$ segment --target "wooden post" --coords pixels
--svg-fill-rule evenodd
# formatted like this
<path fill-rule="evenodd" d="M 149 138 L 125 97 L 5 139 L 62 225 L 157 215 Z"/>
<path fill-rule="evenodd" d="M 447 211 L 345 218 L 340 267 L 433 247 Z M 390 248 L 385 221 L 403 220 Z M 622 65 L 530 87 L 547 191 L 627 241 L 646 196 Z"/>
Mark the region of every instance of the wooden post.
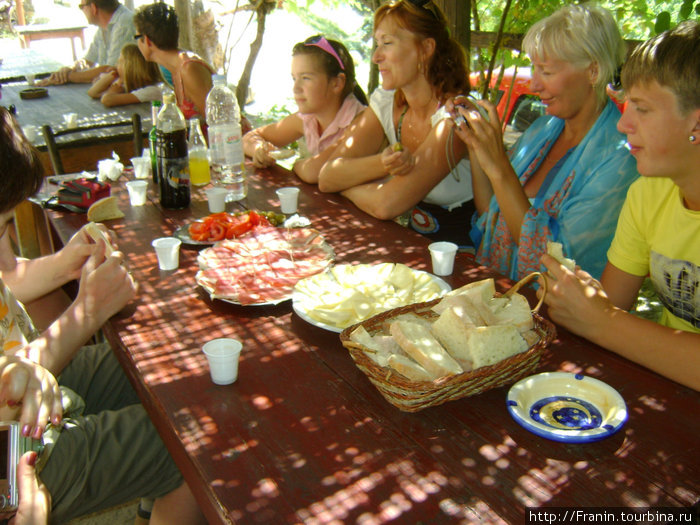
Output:
<path fill-rule="evenodd" d="M 179 34 L 179 42 L 178 44 L 181 49 L 192 50 L 194 41 L 192 27 L 192 18 L 189 0 L 175 0 L 174 5 L 175 10 L 178 16 Z"/>
<path fill-rule="evenodd" d="M 468 54 L 470 47 L 470 30 L 471 0 L 434 0 L 434 2 L 444 13 L 448 21 L 448 26 L 451 36 L 457 40 L 463 47 Z"/>
<path fill-rule="evenodd" d="M 16 10 L 18 25 L 24 26 L 26 23 L 23 2 L 23 0 L 16 0 Z"/>

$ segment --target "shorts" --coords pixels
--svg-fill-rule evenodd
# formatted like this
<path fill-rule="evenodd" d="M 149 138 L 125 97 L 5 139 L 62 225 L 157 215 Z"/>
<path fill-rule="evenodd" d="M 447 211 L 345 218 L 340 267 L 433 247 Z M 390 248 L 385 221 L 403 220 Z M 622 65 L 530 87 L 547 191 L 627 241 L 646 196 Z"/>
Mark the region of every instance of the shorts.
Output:
<path fill-rule="evenodd" d="M 474 200 L 469 200 L 449 211 L 447 207 L 421 202 L 412 209 L 410 216 L 410 224 L 411 228 L 429 238 L 432 242 L 441 241 L 447 241 L 455 243 L 463 251 L 473 247 L 472 240 L 470 236 L 471 220 L 475 210 Z"/>
<path fill-rule="evenodd" d="M 76 517 L 143 497 L 154 499 L 170 493 L 183 483 L 182 477 L 110 348 L 107 344 L 83 347 L 58 378 L 60 385 L 70 389 L 82 397 L 85 403 L 84 414 L 65 417 L 63 427 L 39 476 L 52 495 L 51 523 L 64 523 Z"/>

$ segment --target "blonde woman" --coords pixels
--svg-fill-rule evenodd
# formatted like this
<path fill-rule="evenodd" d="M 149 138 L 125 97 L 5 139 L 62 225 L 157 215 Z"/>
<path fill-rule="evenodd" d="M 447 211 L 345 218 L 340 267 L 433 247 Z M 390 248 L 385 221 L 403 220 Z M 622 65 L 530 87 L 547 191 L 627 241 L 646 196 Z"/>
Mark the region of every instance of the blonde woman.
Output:
<path fill-rule="evenodd" d="M 128 44 L 123 47 L 118 60 L 116 70 L 102 74 L 87 92 L 91 97 L 100 99 L 103 104 L 108 107 L 160 100 L 162 95 L 160 87 L 156 85 L 163 80 L 157 64 L 145 60 L 136 44 Z"/>

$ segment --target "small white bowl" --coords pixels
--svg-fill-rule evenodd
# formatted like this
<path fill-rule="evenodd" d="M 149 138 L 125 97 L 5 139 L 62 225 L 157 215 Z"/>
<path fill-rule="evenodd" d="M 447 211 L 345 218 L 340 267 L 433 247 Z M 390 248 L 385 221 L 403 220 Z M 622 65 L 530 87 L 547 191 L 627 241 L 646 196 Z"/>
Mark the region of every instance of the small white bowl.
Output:
<path fill-rule="evenodd" d="M 628 415 L 624 400 L 617 391 L 602 381 L 582 375 L 563 372 L 547 372 L 524 378 L 510 388 L 507 398 L 507 407 L 512 417 L 524 428 L 542 437 L 553 440 L 570 443 L 582 443 L 598 441 L 612 435 L 624 425 Z"/>

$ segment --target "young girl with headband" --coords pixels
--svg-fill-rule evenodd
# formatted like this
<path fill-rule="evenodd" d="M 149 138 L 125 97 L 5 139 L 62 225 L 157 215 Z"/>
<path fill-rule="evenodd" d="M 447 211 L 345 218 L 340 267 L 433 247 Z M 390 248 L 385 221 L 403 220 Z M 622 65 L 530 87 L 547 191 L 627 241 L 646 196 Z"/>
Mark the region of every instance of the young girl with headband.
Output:
<path fill-rule="evenodd" d="M 243 141 L 245 154 L 252 157 L 255 167 L 266 167 L 276 163 L 271 152 L 304 136 L 309 157 L 296 161 L 293 170 L 304 182 L 317 183 L 319 170 L 343 135 L 345 130 L 365 107 L 367 102 L 366 96 L 356 82 L 353 60 L 344 45 L 334 40 L 329 40 L 320 34 L 295 45 L 292 54 L 292 76 L 294 83 L 294 95 L 299 111 L 277 122 L 252 130 L 244 136 Z"/>
<path fill-rule="evenodd" d="M 162 95 L 161 90 L 156 84 L 163 81 L 157 64 L 145 60 L 136 44 L 127 44 L 122 49 L 118 60 L 116 69 L 102 74 L 88 90 L 88 94 L 93 98 L 99 98 L 104 105 L 108 107 L 160 100 Z"/>

